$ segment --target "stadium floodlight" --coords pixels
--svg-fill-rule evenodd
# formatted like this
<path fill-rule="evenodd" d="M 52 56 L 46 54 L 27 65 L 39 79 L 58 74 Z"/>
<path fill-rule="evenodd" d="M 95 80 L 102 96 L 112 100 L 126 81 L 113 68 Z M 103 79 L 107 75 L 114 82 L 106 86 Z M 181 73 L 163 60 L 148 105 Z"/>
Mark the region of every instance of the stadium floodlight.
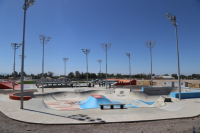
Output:
<path fill-rule="evenodd" d="M 88 56 L 87 56 L 90 52 L 90 49 L 83 49 L 81 50 L 85 53 L 83 54 L 86 54 L 86 62 L 87 72 L 87 88 L 88 86 Z"/>
<path fill-rule="evenodd" d="M 64 74 L 66 78 L 66 63 L 69 58 L 63 58 L 64 64 Z"/>
<path fill-rule="evenodd" d="M 145 43 L 148 48 L 150 49 L 150 53 L 151 63 L 151 88 L 153 83 L 152 80 L 152 50 L 154 47 L 156 42 L 154 41 L 148 41 Z"/>
<path fill-rule="evenodd" d="M 46 43 L 49 42 L 50 38 L 51 40 L 51 37 L 47 37 L 43 35 L 39 35 L 40 41 L 43 46 L 43 51 L 42 64 L 42 92 L 44 92 L 43 85 L 44 78 L 43 80 L 44 77 L 44 44 L 48 44 Z"/>
<path fill-rule="evenodd" d="M 131 88 L 131 70 L 130 57 L 130 53 L 126 53 L 126 54 L 129 58 L 129 69 L 130 81 L 130 90 Z"/>
<path fill-rule="evenodd" d="M 100 70 L 99 74 L 100 72 L 99 78 L 100 80 L 101 76 L 101 64 L 102 60 L 97 60 L 100 64 Z"/>
<path fill-rule="evenodd" d="M 165 13 L 167 14 L 165 15 L 171 22 L 175 27 L 176 41 L 177 52 L 177 56 L 178 70 L 178 76 L 179 90 L 179 100 L 181 100 L 181 90 L 180 75 L 180 71 L 179 56 L 178 42 L 177 29 L 176 16 L 169 13 Z"/>
<path fill-rule="evenodd" d="M 22 57 L 24 57 L 24 53 L 25 41 L 25 26 L 26 14 L 26 10 L 27 10 L 29 6 L 33 5 L 35 2 L 35 0 L 25 0 L 23 7 L 22 7 L 24 11 L 24 15 L 23 30 L 23 34 L 22 49 Z M 22 58 L 21 71 L 21 107 L 19 108 L 23 109 L 23 96 L 24 84 L 23 86 L 24 79 L 23 75 L 24 69 L 24 58 Z"/>
<path fill-rule="evenodd" d="M 28 8 L 28 7 L 32 6 L 35 2 L 35 0 L 25 0 L 25 4 L 23 6 L 23 10 L 27 10 Z"/>
<path fill-rule="evenodd" d="M 102 48 L 106 51 L 106 90 L 107 88 L 107 50 L 109 50 L 112 44 L 110 43 L 104 43 L 106 44 L 101 44 Z"/>
<path fill-rule="evenodd" d="M 14 50 L 14 59 L 13 72 L 13 89 L 14 91 L 15 81 L 15 61 L 16 49 L 17 49 L 23 44 L 19 43 L 11 43 L 11 45 Z"/>

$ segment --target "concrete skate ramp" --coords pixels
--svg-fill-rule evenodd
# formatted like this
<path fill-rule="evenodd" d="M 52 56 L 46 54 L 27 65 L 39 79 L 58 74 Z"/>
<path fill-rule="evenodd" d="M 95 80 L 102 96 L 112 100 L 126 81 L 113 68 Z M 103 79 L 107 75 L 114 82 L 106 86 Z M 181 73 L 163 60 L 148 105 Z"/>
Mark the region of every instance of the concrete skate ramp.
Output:
<path fill-rule="evenodd" d="M 36 99 L 37 98 L 41 98 L 45 101 L 51 101 L 68 100 L 74 100 L 81 101 L 85 100 L 91 95 L 102 95 L 106 97 L 106 98 L 113 99 L 132 99 L 138 99 L 146 101 L 152 101 L 156 100 L 159 96 L 159 95 L 150 96 L 141 91 L 136 91 L 130 92 L 130 90 L 128 94 L 124 91 L 131 89 L 117 89 L 111 93 L 107 91 L 99 90 L 93 90 L 81 92 L 70 92 L 66 91 L 58 92 L 54 92 L 42 94 L 35 94 Z M 119 94 L 122 93 L 123 90 L 123 94 Z"/>
<path fill-rule="evenodd" d="M 150 105 L 154 104 L 154 103 L 157 99 L 158 101 L 159 95 L 153 96 L 149 96 L 143 92 L 142 91 L 138 91 L 130 92 L 130 89 L 118 89 L 114 90 L 105 90 L 107 91 L 99 90 L 93 90 L 81 92 L 74 92 L 70 91 L 56 92 L 47 93 L 43 94 L 44 93 L 39 94 L 35 94 L 35 97 L 43 99 L 46 106 L 46 107 L 57 110 L 72 110 L 83 109 L 100 108 L 98 104 L 117 103 L 125 103 L 125 107 L 129 108 L 142 107 L 147 107 Z M 102 98 L 97 98 L 100 97 Z"/>
<path fill-rule="evenodd" d="M 103 95 L 108 98 L 112 98 L 113 96 L 113 94 L 109 94 L 105 92 L 107 91 L 95 90 L 90 90 L 92 91 L 77 92 L 65 92 L 67 91 L 63 92 L 57 93 L 51 95 L 57 100 L 75 100 L 80 101 L 85 100 L 91 95 Z"/>
<path fill-rule="evenodd" d="M 160 95 L 154 95 L 150 96 L 141 91 L 133 91 L 135 92 L 130 92 L 129 95 L 128 99 L 138 99 L 149 102 L 154 101 L 158 99 Z"/>
<path fill-rule="evenodd" d="M 87 100 L 83 101 L 82 101 L 78 104 L 80 105 L 82 109 L 86 109 L 95 108 L 99 108 L 99 104 L 108 104 L 115 103 L 119 103 L 121 102 L 113 101 L 112 101 L 106 98 L 105 96 L 101 95 L 91 95 Z M 117 106 L 116 104 L 115 106 Z M 119 108 L 119 105 L 118 106 Z"/>

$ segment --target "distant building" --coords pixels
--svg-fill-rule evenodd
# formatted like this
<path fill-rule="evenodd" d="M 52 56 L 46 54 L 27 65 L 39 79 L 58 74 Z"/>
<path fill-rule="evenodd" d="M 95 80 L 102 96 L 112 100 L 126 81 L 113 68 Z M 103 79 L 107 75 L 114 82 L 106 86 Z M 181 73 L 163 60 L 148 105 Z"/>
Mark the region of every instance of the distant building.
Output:
<path fill-rule="evenodd" d="M 174 77 L 170 76 L 159 76 L 162 77 L 164 79 L 173 79 L 171 80 L 176 79 Z"/>
<path fill-rule="evenodd" d="M 163 82 L 162 85 L 164 87 L 179 87 L 179 83 L 177 82 Z M 181 87 L 188 87 L 188 82 L 181 82 L 180 86 L 181 84 Z"/>
<path fill-rule="evenodd" d="M 151 76 L 155 79 L 172 79 L 170 80 L 176 79 L 174 77 L 170 76 L 163 76 L 157 75 L 155 76 Z"/>
<path fill-rule="evenodd" d="M 32 76 L 28 77 L 24 76 L 24 80 L 32 80 Z"/>

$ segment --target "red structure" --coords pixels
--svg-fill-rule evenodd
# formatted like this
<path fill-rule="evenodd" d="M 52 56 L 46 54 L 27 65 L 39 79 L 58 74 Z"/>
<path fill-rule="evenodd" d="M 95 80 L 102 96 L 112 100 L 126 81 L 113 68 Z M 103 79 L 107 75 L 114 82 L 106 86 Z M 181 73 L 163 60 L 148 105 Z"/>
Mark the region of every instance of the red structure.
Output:
<path fill-rule="evenodd" d="M 116 86 L 126 85 L 130 85 L 130 79 L 129 82 L 120 81 L 120 82 L 113 84 Z M 131 85 L 136 85 L 136 80 L 132 80 L 131 83 Z"/>
<path fill-rule="evenodd" d="M 9 94 L 9 99 L 16 100 L 21 100 L 21 95 L 20 97 L 21 93 L 20 92 L 16 92 L 16 93 Z M 28 100 L 32 98 L 31 96 L 25 96 L 27 95 L 31 95 L 28 93 L 32 93 L 30 92 L 24 92 L 25 97 L 24 95 L 23 98 L 23 100 Z"/>
<path fill-rule="evenodd" d="M 113 85 L 117 86 L 126 85 L 130 85 L 130 80 L 118 79 L 106 79 L 109 81 L 115 81 L 118 82 Z M 132 80 L 131 83 L 131 85 L 136 85 L 136 80 Z"/>
<path fill-rule="evenodd" d="M 3 81 L 5 82 L 0 82 L 0 89 L 13 89 L 13 82 L 11 81 Z M 16 82 L 15 85 L 18 85 Z"/>

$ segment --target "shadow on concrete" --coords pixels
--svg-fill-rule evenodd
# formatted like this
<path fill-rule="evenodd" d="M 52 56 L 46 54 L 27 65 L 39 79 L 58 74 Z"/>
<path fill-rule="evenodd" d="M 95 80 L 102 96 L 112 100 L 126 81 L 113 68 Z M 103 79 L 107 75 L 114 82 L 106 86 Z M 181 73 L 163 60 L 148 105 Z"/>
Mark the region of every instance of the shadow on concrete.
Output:
<path fill-rule="evenodd" d="M 66 118 L 72 119 L 80 121 L 90 122 L 99 123 L 105 123 L 105 121 L 100 118 L 92 118 L 87 115 L 82 114 L 72 115 L 66 116 L 54 114 L 45 112 L 39 111 L 28 109 L 24 109 L 24 110 L 36 112 L 50 115 L 55 116 Z"/>
<path fill-rule="evenodd" d="M 125 108 L 121 109 L 120 107 L 115 107 L 112 109 L 109 107 L 103 107 L 105 108 L 100 110 L 114 110 L 112 111 L 117 110 L 122 110 L 127 109 L 129 108 Z"/>

